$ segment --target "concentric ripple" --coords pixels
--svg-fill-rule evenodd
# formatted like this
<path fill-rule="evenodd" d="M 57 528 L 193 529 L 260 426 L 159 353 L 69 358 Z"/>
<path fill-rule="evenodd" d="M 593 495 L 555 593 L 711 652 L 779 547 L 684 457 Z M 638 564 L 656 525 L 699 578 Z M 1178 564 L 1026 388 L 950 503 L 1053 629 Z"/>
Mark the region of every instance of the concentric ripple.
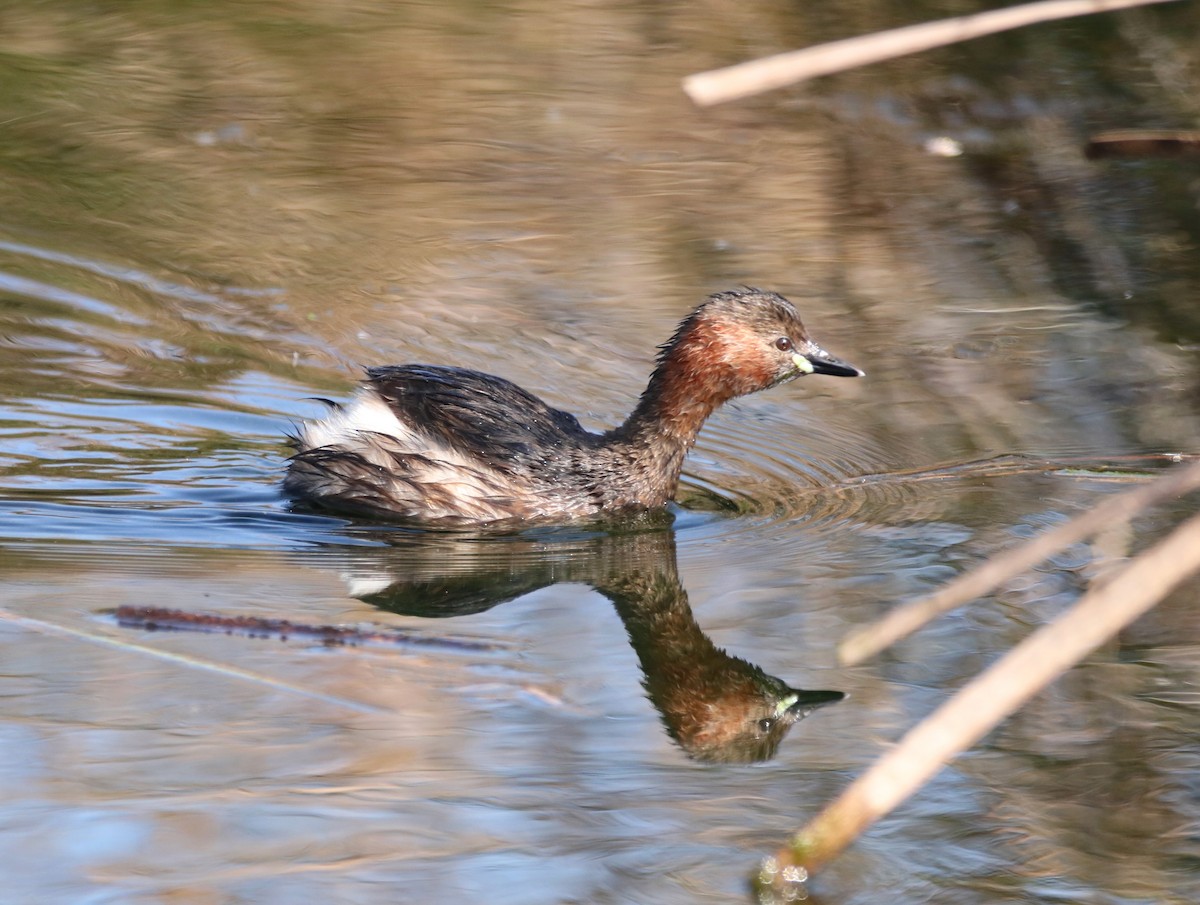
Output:
<path fill-rule="evenodd" d="M 746 412 L 739 407 L 714 419 L 702 434 L 700 442 L 686 464 L 680 498 L 682 506 L 719 510 L 738 517 L 711 520 L 695 528 L 715 542 L 736 542 L 743 533 L 769 536 L 785 523 L 803 522 L 806 534 L 818 533 L 875 507 L 894 508 L 905 503 L 903 488 L 880 488 L 886 497 L 876 500 L 858 491 L 853 482 L 858 476 L 884 471 L 896 466 L 888 455 L 903 455 L 893 449 L 887 456 L 869 435 L 845 424 L 844 419 L 826 420 L 804 409 L 804 402 L 797 401 L 784 405 L 775 404 L 765 411 Z"/>

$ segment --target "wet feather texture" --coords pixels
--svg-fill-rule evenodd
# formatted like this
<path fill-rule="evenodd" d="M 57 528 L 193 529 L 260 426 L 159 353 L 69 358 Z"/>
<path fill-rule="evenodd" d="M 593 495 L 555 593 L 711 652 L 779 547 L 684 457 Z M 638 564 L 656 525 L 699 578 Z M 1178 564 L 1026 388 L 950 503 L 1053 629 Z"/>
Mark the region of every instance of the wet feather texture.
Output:
<path fill-rule="evenodd" d="M 326 508 L 427 522 L 478 523 L 512 520 L 561 521 L 663 506 L 675 496 L 683 460 L 708 416 L 724 402 L 808 373 L 859 377 L 860 371 L 828 355 L 809 338 L 794 307 L 779 294 L 749 288 L 714 294 L 684 319 L 660 352 L 657 365 L 634 411 L 623 424 L 601 435 L 584 430 L 573 415 L 553 408 L 508 380 L 471 370 L 425 365 L 371 367 L 355 398 L 320 420 L 305 424 L 293 440 L 296 450 L 283 485 L 292 496 Z"/>

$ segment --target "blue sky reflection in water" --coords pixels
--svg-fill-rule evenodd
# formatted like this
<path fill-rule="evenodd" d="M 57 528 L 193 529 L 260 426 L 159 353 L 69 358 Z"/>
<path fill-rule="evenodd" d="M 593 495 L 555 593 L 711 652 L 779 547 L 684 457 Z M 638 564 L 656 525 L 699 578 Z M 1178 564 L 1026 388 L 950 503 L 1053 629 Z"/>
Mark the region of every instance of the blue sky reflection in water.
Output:
<path fill-rule="evenodd" d="M 337 8 L 87 11 L 65 3 L 6 10 L 0 36 L 6 150 L 0 165 L 0 597 L 5 612 L 270 677 L 286 684 L 382 709 L 366 714 L 240 678 L 1 621 L 0 871 L 16 901 L 505 902 L 738 900 L 749 869 L 910 726 L 1003 650 L 1070 604 L 1104 564 L 1152 543 L 1187 507 L 1182 504 L 1060 558 L 855 670 L 836 669 L 831 648 L 848 629 L 1164 466 L 1163 453 L 1199 451 L 1194 192 L 1178 163 L 1088 164 L 1077 151 L 1085 132 L 1151 114 L 1167 125 L 1184 116 L 1133 51 L 1151 38 L 1163 60 L 1194 45 L 1194 10 L 1036 30 L 901 62 L 751 104 L 698 114 L 678 94 L 678 75 L 845 32 L 817 11 L 746 8 L 736 28 L 718 11 L 352 3 Z M 510 378 L 599 429 L 621 420 L 644 385 L 656 345 L 705 293 L 746 282 L 788 294 L 820 340 L 869 372 L 864 382 L 803 381 L 735 402 L 712 419 L 690 461 L 674 523 L 477 535 L 400 530 L 290 509 L 277 493 L 288 423 L 349 392 L 359 363 L 418 361 L 474 367 Z M 1190 585 L 1039 697 L 830 868 L 813 891 L 824 902 L 1191 902 L 1200 897 L 1196 585 Z M 106 612 L 123 605 L 401 629 L 430 643 L 331 649 L 311 641 L 120 629 Z M 839 689 L 851 698 L 808 715 L 758 764 L 722 762 L 714 726 L 729 726 L 764 675 L 805 690 Z M 927 138 L 945 133 L 963 144 L 960 159 L 928 154 Z M 726 722 L 692 719 L 697 701 Z"/>

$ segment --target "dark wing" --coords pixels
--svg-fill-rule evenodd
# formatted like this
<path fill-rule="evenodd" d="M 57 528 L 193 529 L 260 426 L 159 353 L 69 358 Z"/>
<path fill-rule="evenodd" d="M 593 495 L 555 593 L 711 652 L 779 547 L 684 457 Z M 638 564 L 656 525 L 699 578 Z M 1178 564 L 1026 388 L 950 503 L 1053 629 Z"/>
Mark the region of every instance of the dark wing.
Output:
<path fill-rule="evenodd" d="M 584 430 L 573 415 L 553 408 L 511 382 L 501 378 L 466 369 L 423 365 L 409 365 L 368 368 L 368 382 L 403 422 L 438 441 L 501 469 L 544 459 L 555 451 L 592 445 L 599 437 Z"/>

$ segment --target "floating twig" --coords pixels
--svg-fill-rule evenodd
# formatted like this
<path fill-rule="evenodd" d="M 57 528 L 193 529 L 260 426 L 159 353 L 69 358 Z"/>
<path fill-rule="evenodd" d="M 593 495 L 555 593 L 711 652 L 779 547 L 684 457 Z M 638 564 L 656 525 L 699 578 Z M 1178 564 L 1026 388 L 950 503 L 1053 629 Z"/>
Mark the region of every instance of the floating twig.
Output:
<path fill-rule="evenodd" d="M 1171 463 L 1200 461 L 1200 454 L 1162 453 L 1104 457 L 1073 457 L 1045 459 L 1013 454 L 913 469 L 857 475 L 818 486 L 815 490 L 850 489 L 877 485 L 902 484 L 951 480 L 967 477 L 974 479 L 1030 474 L 1056 475 L 1094 480 L 1131 481 L 1153 481 L 1163 472 L 1148 467 Z"/>

